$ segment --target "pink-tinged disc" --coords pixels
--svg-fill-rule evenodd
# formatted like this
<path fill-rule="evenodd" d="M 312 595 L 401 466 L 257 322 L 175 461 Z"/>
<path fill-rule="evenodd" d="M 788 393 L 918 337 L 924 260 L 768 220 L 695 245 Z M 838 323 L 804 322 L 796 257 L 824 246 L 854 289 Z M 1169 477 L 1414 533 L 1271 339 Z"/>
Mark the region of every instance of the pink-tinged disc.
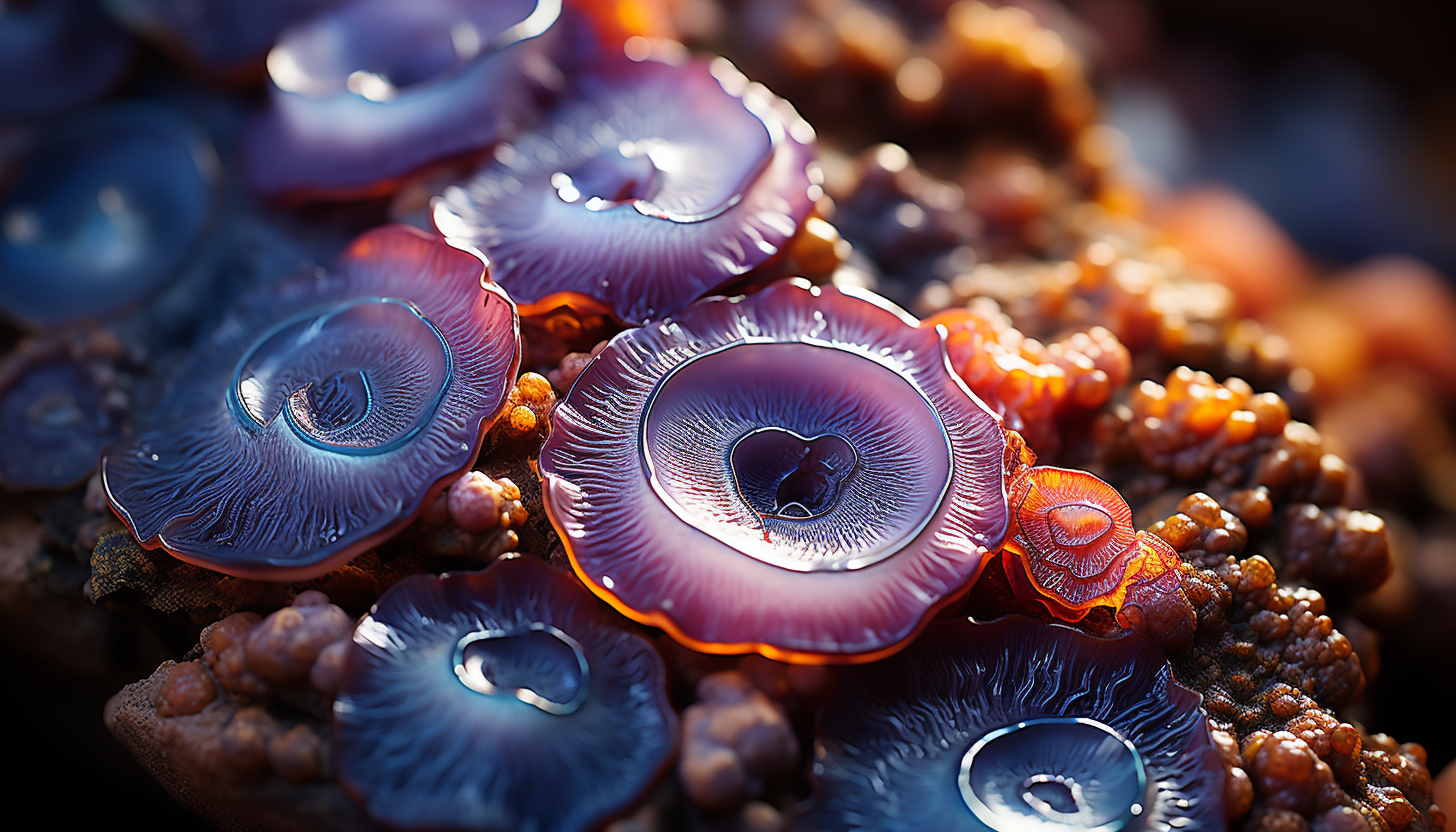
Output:
<path fill-rule="evenodd" d="M 171 384 L 168 394 L 130 443 L 110 450 L 102 460 L 102 477 L 112 506 L 143 544 L 229 575 L 292 580 L 318 575 L 372 546 L 408 522 L 424 501 L 474 462 L 483 434 L 504 406 L 519 364 L 518 320 L 509 298 L 484 276 L 481 261 L 415 229 L 388 225 L 356 238 L 327 275 L 288 280 L 245 295 L 199 347 Z"/>
<path fill-rule="evenodd" d="M 269 55 L 270 106 L 247 134 L 244 151 L 248 184 L 254 192 L 265 196 L 342 197 L 387 191 L 428 163 L 488 147 L 535 117 L 539 102 L 561 79 L 557 60 L 574 48 L 571 27 L 561 17 L 561 0 L 501 0 L 485 3 L 468 0 L 358 0 L 286 29 Z"/>
<path fill-rule="evenodd" d="M 988 551 L 1000 544 L 1009 523 L 1002 466 L 1007 442 L 999 422 L 947 367 L 941 338 L 876 297 L 783 280 L 748 298 L 702 300 L 678 316 L 616 336 L 584 372 L 556 411 L 540 460 L 547 509 L 581 578 L 598 594 L 636 620 L 659 626 L 695 649 L 719 653 L 757 651 L 774 658 L 807 662 L 864 661 L 893 652 L 978 575 Z"/>
<path fill-rule="evenodd" d="M 528 315 L 559 303 L 561 296 L 585 296 L 631 324 L 679 313 L 691 302 L 724 287 L 776 254 L 809 213 L 818 190 L 814 132 L 790 106 L 719 58 L 674 65 L 653 60 L 604 64 L 578 78 L 576 96 L 558 107 L 541 127 L 497 149 L 494 159 L 461 184 L 447 189 L 434 207 L 435 224 L 451 241 L 486 253 L 495 276 Z"/>

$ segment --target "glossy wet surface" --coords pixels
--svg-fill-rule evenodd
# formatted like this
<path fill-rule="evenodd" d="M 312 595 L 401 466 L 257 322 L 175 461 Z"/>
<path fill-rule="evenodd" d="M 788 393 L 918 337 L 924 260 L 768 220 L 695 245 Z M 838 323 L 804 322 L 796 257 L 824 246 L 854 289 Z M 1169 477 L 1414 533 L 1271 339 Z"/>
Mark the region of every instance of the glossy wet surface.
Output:
<path fill-rule="evenodd" d="M 864 355 L 829 346 L 804 343 L 745 343 L 701 355 L 682 365 L 660 383 L 642 421 L 644 464 L 663 500 L 686 521 L 753 558 L 796 571 L 857 569 L 890 557 L 918 533 L 936 512 L 951 477 L 950 449 L 943 425 L 922 394 L 904 377 Z"/>
<path fill-rule="evenodd" d="M 978 819 L 997 832 L 1096 830 L 1108 832 L 1124 829 L 1143 812 L 1148 780 L 1139 752 L 1114 729 L 1093 719 L 1063 717 L 1031 720 L 995 730 L 976 742 L 963 758 L 959 781 L 963 799 Z"/>
<path fill-rule="evenodd" d="M 461 638 L 456 647 L 455 673 L 465 686 L 485 695 L 513 697 L 548 713 L 563 714 L 574 712 L 586 699 L 589 681 L 587 660 L 576 640 L 550 625 L 534 624 L 527 628 L 513 631 L 491 630 L 472 633 Z"/>

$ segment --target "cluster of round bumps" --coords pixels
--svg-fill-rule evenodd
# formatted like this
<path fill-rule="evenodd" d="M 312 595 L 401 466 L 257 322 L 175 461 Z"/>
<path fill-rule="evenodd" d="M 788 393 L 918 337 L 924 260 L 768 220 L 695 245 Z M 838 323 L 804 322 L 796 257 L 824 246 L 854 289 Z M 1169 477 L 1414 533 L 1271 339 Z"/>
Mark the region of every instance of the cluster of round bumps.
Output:
<path fill-rule="evenodd" d="M 1317 832 L 1376 829 L 1444 829 L 1445 817 L 1432 803 L 1424 750 L 1416 744 L 1400 744 L 1340 720 L 1331 710 L 1353 702 L 1363 690 L 1364 676 L 1351 644 L 1326 614 L 1326 601 L 1317 591 L 1280 587 L 1270 562 L 1258 555 L 1239 560 L 1246 535 L 1239 521 L 1203 494 L 1186 499 L 1179 513 L 1153 527 L 1191 563 L 1201 564 L 1184 583 L 1198 614 L 1198 633 L 1193 647 L 1173 660 L 1179 681 L 1201 691 L 1227 769 L 1226 798 L 1230 818 L 1245 816 L 1254 808 L 1255 789 L 1261 798 L 1257 815 L 1249 817 L 1250 828 L 1266 832 L 1313 829 Z"/>

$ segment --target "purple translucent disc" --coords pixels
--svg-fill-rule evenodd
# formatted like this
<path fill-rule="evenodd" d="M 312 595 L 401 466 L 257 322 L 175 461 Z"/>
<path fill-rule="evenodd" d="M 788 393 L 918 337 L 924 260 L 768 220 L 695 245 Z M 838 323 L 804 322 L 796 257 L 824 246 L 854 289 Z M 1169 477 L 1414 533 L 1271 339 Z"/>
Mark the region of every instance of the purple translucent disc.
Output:
<path fill-rule="evenodd" d="M 113 507 L 145 545 L 164 547 L 184 559 L 231 575 L 294 579 L 321 573 L 362 551 L 403 524 L 441 482 L 473 464 L 482 435 L 504 404 L 519 363 L 518 327 L 513 305 L 483 274 L 481 261 L 416 230 L 394 225 L 368 232 L 353 243 L 326 277 L 288 281 L 247 295 L 201 346 L 134 443 L 107 452 L 101 470 Z"/>
<path fill-rule="evenodd" d="M 261 195 L 341 195 L 381 188 L 431 162 L 490 145 L 534 113 L 537 97 L 559 80 L 553 57 L 568 46 L 559 0 L 502 0 L 496 3 L 465 0 L 359 0 L 287 29 L 267 58 L 272 85 L 270 109 L 252 128 L 244 147 L 249 186 Z"/>
<path fill-rule="evenodd" d="M 697 649 L 720 653 L 757 650 L 770 656 L 815 661 L 864 661 L 895 648 L 978 575 L 986 552 L 1000 543 L 1009 522 L 1002 470 L 1005 439 L 998 421 L 947 368 L 938 331 L 924 329 L 878 300 L 786 280 L 747 298 L 704 300 L 668 321 L 620 334 L 586 370 L 556 412 L 540 460 L 547 507 L 579 574 L 593 590 L 630 616 L 663 628 Z"/>
<path fill-rule="evenodd" d="M 853 669 L 820 719 L 813 772 L 815 799 L 791 826 L 797 832 L 871 828 L 885 832 L 935 829 L 950 832 L 1125 832 L 1223 829 L 1223 767 L 1211 740 L 1198 695 L 1175 684 L 1163 653 L 1151 640 L 1135 635 L 1104 641 L 1063 626 L 1014 617 L 982 625 L 963 620 L 933 624 L 910 648 L 888 660 Z"/>
<path fill-rule="evenodd" d="M 0 191 L 0 314 L 36 327 L 83 318 L 109 315 L 150 295 L 171 280 L 195 255 L 211 223 L 218 171 L 215 153 L 202 132 L 171 109 L 133 103 L 92 110 L 34 135 L 18 161 L 16 178 Z"/>
<path fill-rule="evenodd" d="M 0 9 L 0 98 L 0 122 L 56 115 L 100 98 L 120 81 L 133 52 L 131 39 L 89 0 L 46 0 L 42 2 L 5 3 Z"/>
<path fill-rule="evenodd" d="M 0 485 L 18 489 L 62 489 L 81 483 L 94 471 L 103 449 L 120 437 L 123 415 L 104 380 L 110 367 L 92 365 L 72 359 L 62 347 L 30 355 L 23 351 L 11 356 L 0 369 Z"/>
<path fill-rule="evenodd" d="M 498 149 L 494 159 L 463 184 L 447 189 L 435 207 L 435 225 L 454 242 L 487 252 L 495 275 L 524 308 L 552 303 L 561 294 L 586 296 L 633 324 L 677 313 L 694 300 L 719 289 L 778 252 L 808 214 L 817 193 L 814 132 L 787 103 L 744 77 L 725 60 L 718 59 L 674 65 L 653 61 L 613 63 L 584 76 L 574 99 L 560 106 L 542 127 Z"/>
<path fill-rule="evenodd" d="M 482 572 L 406 578 L 384 595 L 356 630 L 335 709 L 334 752 L 341 779 L 378 821 L 400 829 L 471 829 L 578 832 L 627 807 L 652 783 L 677 748 L 677 718 L 667 701 L 663 661 L 645 640 L 628 632 L 568 574 L 528 558 L 511 558 Z"/>
<path fill-rule="evenodd" d="M 642 449 L 656 492 L 683 521 L 753 558 L 796 571 L 843 570 L 863 567 L 887 558 L 911 542 L 931 518 L 950 484 L 953 463 L 951 443 L 931 403 L 907 377 L 857 353 L 820 343 L 738 343 L 686 359 L 658 384 L 642 418 Z"/>

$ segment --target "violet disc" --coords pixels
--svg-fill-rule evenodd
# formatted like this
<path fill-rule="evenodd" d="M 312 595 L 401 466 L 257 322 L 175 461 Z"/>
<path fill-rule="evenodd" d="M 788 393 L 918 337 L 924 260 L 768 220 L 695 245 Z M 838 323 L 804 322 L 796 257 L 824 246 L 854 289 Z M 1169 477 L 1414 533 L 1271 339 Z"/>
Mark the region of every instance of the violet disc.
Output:
<path fill-rule="evenodd" d="M 818 191 L 814 133 L 788 103 L 748 80 L 722 58 L 672 65 L 652 60 L 611 64 L 581 78 L 575 98 L 559 107 L 542 127 L 498 149 L 493 160 L 462 184 L 447 189 L 435 206 L 435 225 L 452 241 L 487 253 L 496 278 L 526 310 L 553 305 L 557 295 L 586 296 L 631 324 L 675 314 L 697 299 L 721 288 L 777 253 L 810 211 Z"/>
<path fill-rule="evenodd" d="M 131 104 L 88 111 L 34 136 L 17 164 L 17 177 L 0 194 L 0 314 L 36 327 L 113 313 L 141 300 L 165 285 L 195 256 L 212 219 L 218 173 L 216 156 L 204 133 L 174 111 L 155 105 Z"/>
<path fill-rule="evenodd" d="M 1152 641 L 1135 634 L 1105 641 L 1066 627 L 1015 616 L 982 625 L 963 620 L 933 624 L 909 649 L 885 661 L 853 669 L 843 680 L 818 725 L 813 771 L 815 798 L 791 826 L 797 832 L 918 832 L 929 829 L 951 832 L 1211 832 L 1224 829 L 1222 761 L 1213 747 L 1200 696 L 1174 683 L 1165 655 Z"/>
<path fill-rule="evenodd" d="M 427 496 L 474 462 L 483 433 L 505 404 L 519 364 L 518 323 L 512 303 L 487 277 L 479 260 L 413 228 L 390 226 L 369 231 L 351 244 L 328 275 L 291 280 L 247 294 L 203 342 L 133 443 L 107 451 L 101 471 L 112 506 L 144 545 L 164 547 L 178 557 L 230 575 L 294 580 L 323 573 L 372 545 L 409 521 Z"/>
<path fill-rule="evenodd" d="M 661 658 L 647 641 L 627 631 L 568 574 L 527 558 L 508 558 L 481 572 L 409 577 L 388 591 L 356 629 L 334 711 L 334 755 L 341 779 L 379 821 L 399 829 L 465 829 L 504 832 L 579 832 L 626 808 L 654 782 L 677 748 L 677 718 L 666 697 L 666 672 Z"/>
<path fill-rule="evenodd" d="M 557 82 L 556 53 L 570 46 L 559 0 L 504 0 L 495 3 L 464 0 L 359 0 L 287 29 L 267 58 L 271 84 L 269 109 L 252 127 L 243 146 L 249 187 L 263 195 L 339 196 L 385 188 L 428 163 L 490 145 L 514 129 L 518 121 L 532 116 L 546 87 Z"/>
<path fill-rule="evenodd" d="M 42 2 L 5 3 L 0 10 L 0 118 L 2 122 L 55 115 L 100 98 L 120 81 L 133 52 L 132 40 L 89 0 L 46 0 Z"/>
<path fill-rule="evenodd" d="M 103 448 L 120 438 L 124 416 L 105 382 L 106 371 L 71 358 L 62 344 L 37 356 L 13 355 L 0 370 L 0 484 L 15 489 L 64 489 L 83 482 L 95 469 Z"/>
<path fill-rule="evenodd" d="M 998 546 L 1009 522 L 1002 471 L 1005 440 L 999 422 L 946 366 L 940 333 L 922 328 L 878 299 L 783 280 L 748 298 L 702 300 L 675 318 L 617 335 L 584 372 L 555 412 L 539 462 L 547 509 L 581 578 L 596 592 L 632 618 L 661 627 L 696 649 L 723 654 L 756 650 L 772 657 L 817 661 L 864 661 L 894 649 L 978 575 L 988 550 Z"/>

